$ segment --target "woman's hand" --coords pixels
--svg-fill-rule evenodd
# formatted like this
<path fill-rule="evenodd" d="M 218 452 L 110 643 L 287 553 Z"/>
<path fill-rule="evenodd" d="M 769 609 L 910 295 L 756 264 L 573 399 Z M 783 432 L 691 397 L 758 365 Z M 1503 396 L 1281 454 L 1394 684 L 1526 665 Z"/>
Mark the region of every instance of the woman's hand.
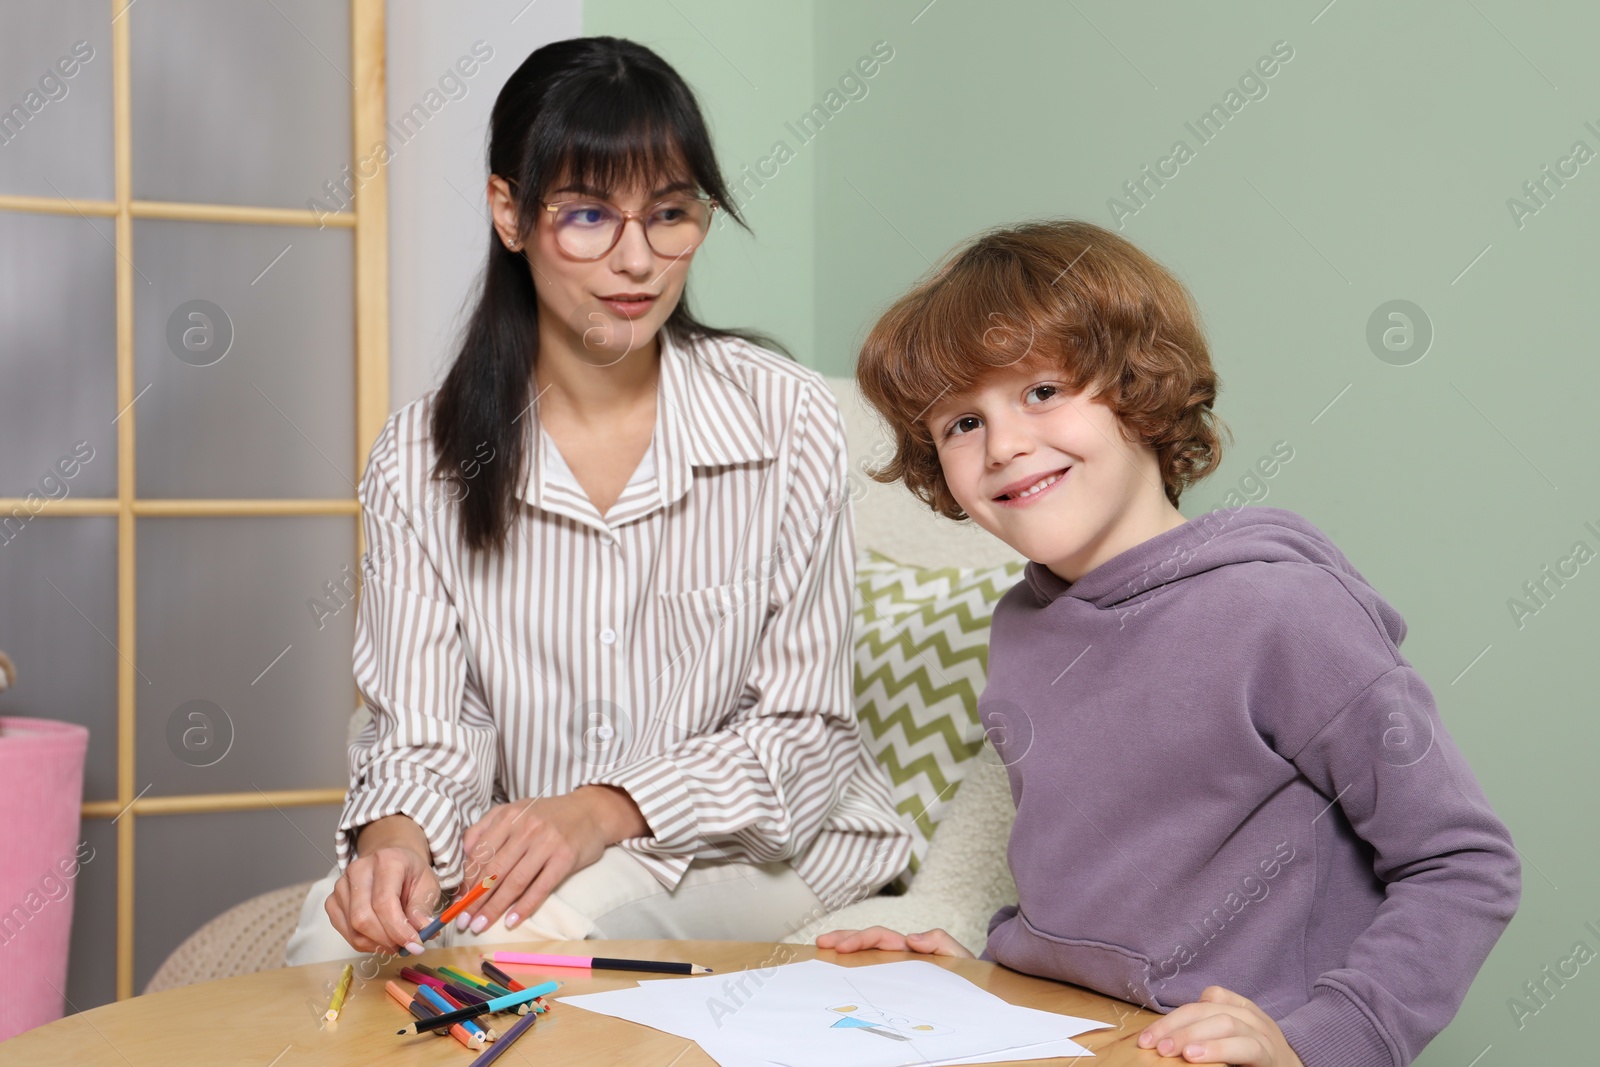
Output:
<path fill-rule="evenodd" d="M 569 794 L 497 805 L 468 830 L 463 843 L 468 856 L 468 881 L 476 882 L 491 873 L 500 876 L 496 885 L 473 909 L 457 917 L 457 927 L 479 933 L 504 915 L 506 929 L 511 929 L 534 912 L 570 874 L 596 862 L 610 844 L 648 833 L 648 825 L 625 791 L 609 786 L 583 786 Z"/>
<path fill-rule="evenodd" d="M 412 954 L 423 951 L 417 937 L 440 900 L 440 887 L 431 865 L 431 853 L 421 828 L 404 814 L 384 817 L 362 828 L 357 839 L 358 856 L 349 863 L 324 905 L 334 928 L 359 952 L 394 951 L 403 946 Z"/>
<path fill-rule="evenodd" d="M 816 940 L 816 947 L 846 953 L 875 949 L 890 951 L 905 951 L 962 958 L 974 958 L 974 955 L 943 929 L 938 929 L 905 935 L 881 926 L 875 926 L 860 930 L 836 930 L 819 935 Z"/>
<path fill-rule="evenodd" d="M 1289 1046 L 1276 1022 L 1249 999 L 1214 984 L 1203 990 L 1199 1001 L 1180 1006 L 1142 1031 L 1137 1040 L 1138 1047 L 1155 1050 L 1163 1057 L 1180 1056 L 1191 1062 L 1224 1063 L 1241 1067 L 1303 1067 L 1302 1061 Z"/>

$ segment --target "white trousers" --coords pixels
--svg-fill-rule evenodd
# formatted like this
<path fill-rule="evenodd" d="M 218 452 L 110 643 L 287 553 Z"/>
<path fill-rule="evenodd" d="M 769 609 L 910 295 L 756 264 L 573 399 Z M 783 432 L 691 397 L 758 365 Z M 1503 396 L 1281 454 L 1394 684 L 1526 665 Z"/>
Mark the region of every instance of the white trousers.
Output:
<path fill-rule="evenodd" d="M 754 864 L 731 861 L 693 862 L 676 888 L 670 892 L 626 850 L 611 845 L 595 864 L 571 874 L 533 914 L 508 931 L 500 919 L 476 935 L 448 926 L 427 945 L 450 947 L 536 941 L 598 939 L 684 939 L 777 941 L 821 916 L 826 908 L 787 863 Z M 286 965 L 292 966 L 360 956 L 332 926 L 324 906 L 340 875 L 337 867 L 311 887 L 286 950 Z"/>

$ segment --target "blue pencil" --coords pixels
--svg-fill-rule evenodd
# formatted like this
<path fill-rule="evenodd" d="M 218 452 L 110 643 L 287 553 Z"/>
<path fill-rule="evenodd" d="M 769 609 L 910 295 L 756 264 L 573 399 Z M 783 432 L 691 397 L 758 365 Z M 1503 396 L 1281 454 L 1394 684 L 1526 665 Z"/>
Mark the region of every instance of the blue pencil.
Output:
<path fill-rule="evenodd" d="M 453 1004 L 436 990 L 426 984 L 419 984 L 417 988 L 417 995 L 425 1000 L 441 1013 L 450 1012 L 457 1010 L 457 1005 Z M 483 1026 L 473 1019 L 464 1019 L 461 1024 L 474 1034 L 482 1036 L 486 1041 L 491 1038 Z"/>

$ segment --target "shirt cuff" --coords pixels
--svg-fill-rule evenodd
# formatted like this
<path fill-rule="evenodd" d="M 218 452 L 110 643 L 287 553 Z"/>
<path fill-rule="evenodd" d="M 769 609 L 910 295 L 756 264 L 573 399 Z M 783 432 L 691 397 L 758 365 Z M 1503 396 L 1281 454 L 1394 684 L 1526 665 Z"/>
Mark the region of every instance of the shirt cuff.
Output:
<path fill-rule="evenodd" d="M 624 790 L 638 808 L 652 835 L 632 838 L 619 843 L 641 858 L 647 855 L 661 859 L 681 859 L 681 867 L 686 870 L 699 844 L 699 829 L 687 783 L 677 765 L 665 757 L 655 757 L 620 767 L 591 779 L 586 784 L 608 785 Z M 682 874 L 680 869 L 673 885 Z"/>
<path fill-rule="evenodd" d="M 400 814 L 408 816 L 424 831 L 432 857 L 432 864 L 444 892 L 448 892 L 459 886 L 463 878 L 462 829 L 456 805 L 448 798 L 414 781 L 399 779 L 368 781 L 348 794 L 336 833 L 336 859 L 341 873 L 356 856 L 355 839 L 357 829 L 386 816 Z"/>
<path fill-rule="evenodd" d="M 1317 985 L 1310 1001 L 1277 1022 L 1286 1040 L 1306 1067 L 1400 1067 L 1408 1061 L 1394 1049 L 1365 1009 L 1346 992 L 1323 981 Z"/>

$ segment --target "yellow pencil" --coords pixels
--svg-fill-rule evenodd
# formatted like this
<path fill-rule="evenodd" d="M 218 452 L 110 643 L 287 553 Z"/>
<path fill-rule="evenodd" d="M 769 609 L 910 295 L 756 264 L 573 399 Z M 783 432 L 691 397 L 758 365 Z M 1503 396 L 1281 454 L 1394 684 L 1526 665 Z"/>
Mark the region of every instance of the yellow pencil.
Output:
<path fill-rule="evenodd" d="M 347 963 L 342 970 L 340 978 L 332 997 L 329 1008 L 325 1014 L 325 1021 L 332 1023 L 336 1022 L 344 1004 L 353 976 L 353 964 Z"/>

